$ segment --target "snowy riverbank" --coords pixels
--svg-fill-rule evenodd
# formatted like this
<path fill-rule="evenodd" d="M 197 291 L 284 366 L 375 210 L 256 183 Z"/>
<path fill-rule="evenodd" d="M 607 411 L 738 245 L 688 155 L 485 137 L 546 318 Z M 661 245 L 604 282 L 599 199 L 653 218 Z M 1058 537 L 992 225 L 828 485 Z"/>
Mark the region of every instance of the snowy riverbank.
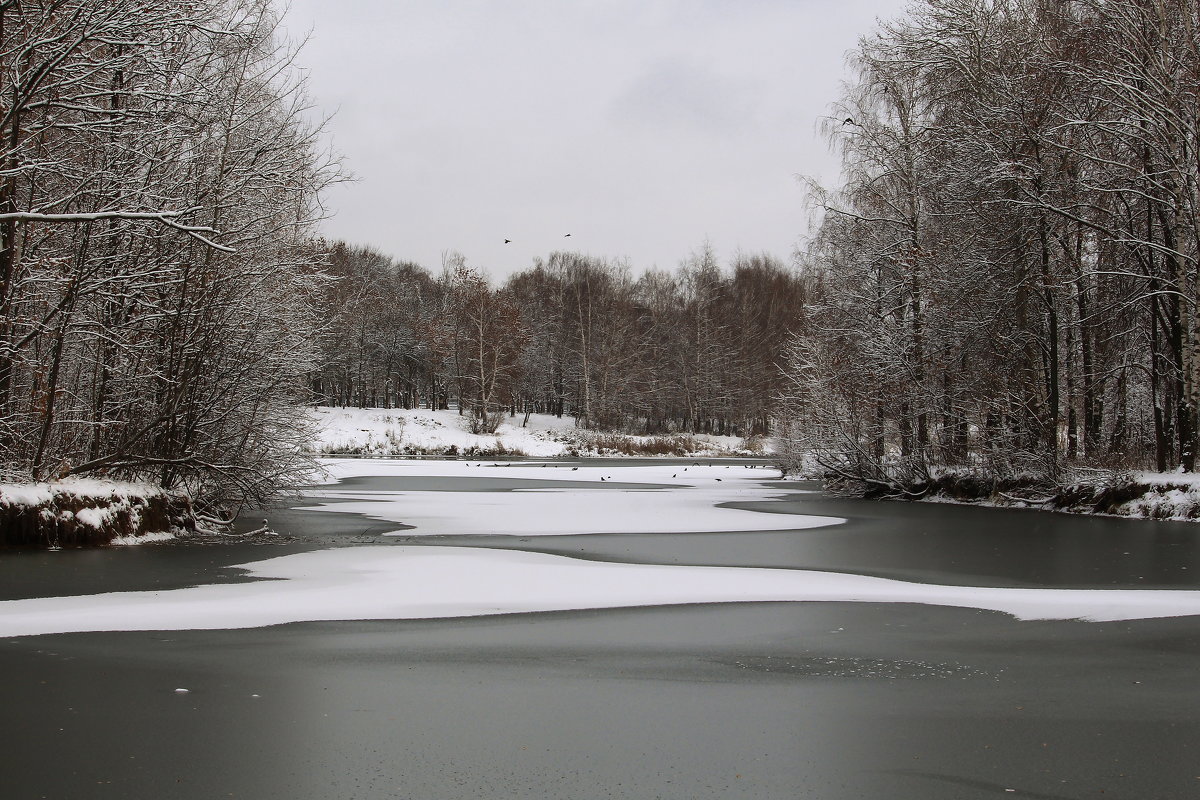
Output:
<path fill-rule="evenodd" d="M 679 434 L 659 436 L 640 436 L 592 431 L 576 427 L 572 418 L 543 414 L 519 415 L 506 417 L 494 434 L 476 434 L 469 431 L 470 418 L 453 410 L 318 407 L 311 412 L 317 429 L 316 436 L 310 447 L 312 452 L 325 455 L 405 456 L 413 455 L 565 457 L 640 455 L 662 455 L 686 457 L 703 457 L 761 455 L 763 444 L 732 436 Z"/>
<path fill-rule="evenodd" d="M 0 544 L 50 547 L 139 543 L 173 538 L 174 531 L 193 528 L 194 523 L 190 504 L 187 499 L 148 484 L 77 479 L 68 481 L 25 484 L 0 484 Z"/>
<path fill-rule="evenodd" d="M 941 470 L 932 479 L 901 487 L 878 484 L 849 492 L 872 499 L 898 499 L 929 502 L 958 503 L 993 507 L 1006 507 L 1172 521 L 1200 521 L 1200 475 L 1175 472 L 1161 473 L 1144 471 L 1114 472 L 1099 470 L 1080 470 L 1066 476 L 1057 484 L 1051 484 L 1044 478 L 1020 475 L 1003 478 L 988 477 L 958 470 Z"/>

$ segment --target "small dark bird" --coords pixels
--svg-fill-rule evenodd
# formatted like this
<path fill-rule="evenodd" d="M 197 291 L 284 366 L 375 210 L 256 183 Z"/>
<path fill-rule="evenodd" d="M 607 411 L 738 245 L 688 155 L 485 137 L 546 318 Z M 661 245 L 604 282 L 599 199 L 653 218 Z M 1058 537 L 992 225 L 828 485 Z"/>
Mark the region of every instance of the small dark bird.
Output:
<path fill-rule="evenodd" d="M 842 125 L 846 125 L 848 124 L 852 125 L 856 124 L 853 119 L 854 118 L 848 117 L 843 121 Z"/>
<path fill-rule="evenodd" d="M 714 479 L 718 482 L 720 482 L 723 480 L 719 478 Z"/>
<path fill-rule="evenodd" d="M 564 238 L 568 238 L 571 237 L 572 234 L 569 233 L 564 235 Z"/>
<path fill-rule="evenodd" d="M 580 468 L 576 467 L 572 467 L 572 471 L 576 471 Z"/>
<path fill-rule="evenodd" d="M 511 243 L 512 240 L 506 239 L 504 239 L 504 243 L 506 244 Z"/>

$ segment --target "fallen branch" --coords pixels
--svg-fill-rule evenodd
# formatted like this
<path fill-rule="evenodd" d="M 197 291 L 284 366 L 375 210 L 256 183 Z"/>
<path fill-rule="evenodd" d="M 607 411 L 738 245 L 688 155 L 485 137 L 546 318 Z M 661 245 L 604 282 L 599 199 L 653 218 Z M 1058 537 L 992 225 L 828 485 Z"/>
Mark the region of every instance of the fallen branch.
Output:
<path fill-rule="evenodd" d="M 261 527 L 253 530 L 240 533 L 229 531 L 223 531 L 202 527 L 198 524 L 194 529 L 201 534 L 212 536 L 222 536 L 240 538 L 244 538 L 252 536 L 261 535 L 278 536 L 278 534 L 270 528 L 265 518 Z"/>
<path fill-rule="evenodd" d="M 1030 498 L 1026 498 L 1014 495 L 1001 491 L 997 490 L 997 494 L 1008 499 L 1018 502 L 1040 504 L 1046 504 L 1052 502 L 1056 499 L 1055 494 L 1042 499 Z"/>
<path fill-rule="evenodd" d="M 236 521 L 236 515 L 227 520 L 222 519 L 197 512 L 195 512 L 194 515 L 197 521 L 200 521 L 215 525 L 224 526 L 230 526 Z"/>

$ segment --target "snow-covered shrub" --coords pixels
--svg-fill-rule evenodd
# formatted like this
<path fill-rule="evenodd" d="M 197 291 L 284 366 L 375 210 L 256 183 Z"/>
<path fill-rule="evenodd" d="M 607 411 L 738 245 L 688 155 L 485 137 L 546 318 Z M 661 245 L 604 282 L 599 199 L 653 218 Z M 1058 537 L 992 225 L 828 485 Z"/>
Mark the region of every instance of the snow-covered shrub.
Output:
<path fill-rule="evenodd" d="M 478 435 L 494 434 L 499 427 L 504 422 L 505 414 L 504 410 L 495 410 L 480 414 L 472 414 L 470 418 L 469 429 L 470 433 Z"/>

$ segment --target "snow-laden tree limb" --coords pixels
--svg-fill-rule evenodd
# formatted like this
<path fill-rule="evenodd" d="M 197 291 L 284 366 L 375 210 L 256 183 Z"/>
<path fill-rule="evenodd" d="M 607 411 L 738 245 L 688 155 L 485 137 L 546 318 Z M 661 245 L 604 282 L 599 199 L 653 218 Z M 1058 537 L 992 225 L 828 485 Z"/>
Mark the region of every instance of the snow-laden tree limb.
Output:
<path fill-rule="evenodd" d="M 211 248 L 230 253 L 237 252 L 234 248 L 218 244 L 202 234 L 220 234 L 212 227 L 183 225 L 174 220 L 179 217 L 193 212 L 138 212 L 113 210 L 87 213 L 64 213 L 10 212 L 0 213 L 0 222 L 8 221 L 25 222 L 41 222 L 55 224 L 97 222 L 111 220 L 153 221 L 190 235 Z"/>

